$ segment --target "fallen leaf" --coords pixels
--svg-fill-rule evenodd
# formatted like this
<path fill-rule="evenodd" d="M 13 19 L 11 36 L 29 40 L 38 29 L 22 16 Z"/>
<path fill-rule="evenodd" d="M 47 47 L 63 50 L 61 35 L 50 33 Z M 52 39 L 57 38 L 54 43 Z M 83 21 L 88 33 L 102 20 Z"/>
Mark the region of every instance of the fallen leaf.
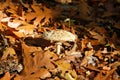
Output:
<path fill-rule="evenodd" d="M 20 39 L 21 38 L 25 37 L 27 36 L 23 33 L 25 32 L 17 31 L 13 31 L 13 32 L 16 36 L 16 37 Z"/>
<path fill-rule="evenodd" d="M 36 18 L 36 13 L 34 12 L 29 12 L 25 14 L 24 17 L 25 18 L 27 22 L 30 22 L 32 19 Z"/>
<path fill-rule="evenodd" d="M 93 31 L 89 31 L 91 35 L 92 35 L 94 39 L 97 39 L 99 43 L 104 44 L 105 44 L 105 36 L 104 35 L 100 35 L 99 33 Z"/>
<path fill-rule="evenodd" d="M 36 71 L 31 73 L 31 74 L 28 75 L 28 73 L 25 77 L 23 74 L 22 79 L 25 80 L 30 80 L 28 79 L 32 80 L 36 80 L 45 79 L 51 77 L 51 74 L 50 73 L 47 69 L 41 68 L 40 69 Z"/>
<path fill-rule="evenodd" d="M 85 56 L 80 65 L 83 66 L 87 66 L 89 61 L 92 57 L 93 53 L 94 55 L 94 50 L 92 49 L 89 51 L 85 51 Z"/>
<path fill-rule="evenodd" d="M 30 74 L 29 76 L 25 76 L 21 79 L 26 80 L 40 80 L 40 78 L 31 76 Z"/>
<path fill-rule="evenodd" d="M 18 22 L 12 22 L 8 21 L 8 26 L 11 28 L 16 28 L 20 26 L 22 24 Z"/>
<path fill-rule="evenodd" d="M 3 18 L 2 17 L 1 22 L 6 22 L 11 21 L 9 20 L 13 17 L 5 17 L 7 18 Z"/>
<path fill-rule="evenodd" d="M 112 73 L 117 69 L 115 68 L 111 69 L 113 70 L 106 71 L 106 74 L 104 75 L 103 76 L 102 72 L 98 73 L 96 77 L 95 76 L 94 80 L 102 80 L 100 79 L 105 80 L 110 80 L 110 75 L 114 74 Z"/>
<path fill-rule="evenodd" d="M 87 68 L 94 71 L 100 72 L 102 70 L 97 69 L 97 67 L 95 66 L 93 66 L 89 64 L 86 68 Z"/>
<path fill-rule="evenodd" d="M 114 24 L 116 25 L 114 27 L 118 29 L 120 29 L 120 23 L 119 22 Z"/>
<path fill-rule="evenodd" d="M 68 80 L 76 80 L 69 74 L 71 73 L 65 73 L 65 79 Z"/>
<path fill-rule="evenodd" d="M 8 56 L 13 57 L 15 59 L 17 59 L 17 55 L 15 51 L 12 47 L 6 47 L 6 49 L 5 49 L 1 58 L 1 60 L 3 60 L 7 59 Z"/>
<path fill-rule="evenodd" d="M 87 39 L 82 39 L 81 44 L 81 51 L 82 51 L 86 48 L 86 44 L 90 41 Z"/>
<path fill-rule="evenodd" d="M 37 50 L 35 47 L 29 46 L 28 46 L 24 43 L 22 43 L 23 55 L 22 53 L 23 59 L 24 71 L 23 69 L 22 74 L 27 75 L 29 75 L 33 72 L 37 70 L 37 69 L 34 62 L 33 58 L 31 54 L 32 53 L 35 51 L 37 51 Z M 32 52 L 30 51 L 33 50 Z M 39 51 L 39 48 L 38 50 Z M 40 49 L 40 51 L 41 51 L 41 50 Z"/>
<path fill-rule="evenodd" d="M 0 80 L 11 80 L 11 77 L 9 72 L 6 72 L 5 74 Z"/>
<path fill-rule="evenodd" d="M 3 12 L 0 10 L 0 16 L 1 14 L 0 18 L 0 22 L 4 16 Z"/>
<path fill-rule="evenodd" d="M 41 69 L 37 71 L 33 74 L 30 76 L 37 77 L 43 79 L 50 77 L 51 77 L 51 75 L 49 71 L 47 69 L 41 68 Z"/>
<path fill-rule="evenodd" d="M 103 59 L 102 52 L 103 51 L 99 50 L 95 53 L 95 57 L 96 56 L 100 59 L 102 60 Z"/>
<path fill-rule="evenodd" d="M 52 18 L 53 13 L 51 9 L 49 9 L 44 6 L 44 7 L 34 5 L 30 6 L 32 7 L 36 14 L 35 13 L 36 17 L 36 20 L 35 18 L 34 24 L 35 26 L 39 24 L 42 19 L 45 18 L 45 19 L 44 23 L 49 22 L 49 19 Z M 41 7 L 41 8 L 40 9 L 40 7 Z M 42 9 L 43 9 L 43 10 L 42 11 Z M 47 13 L 46 14 L 46 12 L 47 12 Z"/>
<path fill-rule="evenodd" d="M 71 69 L 71 66 L 69 62 L 63 60 L 59 60 L 53 63 L 58 66 L 56 67 L 60 70 L 66 71 Z"/>
<path fill-rule="evenodd" d="M 20 26 L 17 28 L 15 29 L 18 31 L 12 31 L 16 36 L 20 38 L 25 37 L 29 37 L 27 36 L 31 37 L 29 36 L 34 37 L 34 32 L 35 26 L 34 25 L 26 24 L 22 26 Z"/>
<path fill-rule="evenodd" d="M 52 61 L 58 59 L 57 55 L 55 53 L 48 51 L 44 52 L 40 52 L 42 53 L 38 52 L 34 57 L 34 59 L 33 57 L 36 67 L 44 67 L 48 69 L 54 69 L 55 67 L 52 63 Z"/>
<path fill-rule="evenodd" d="M 22 78 L 20 75 L 16 74 L 14 80 L 21 80 Z"/>

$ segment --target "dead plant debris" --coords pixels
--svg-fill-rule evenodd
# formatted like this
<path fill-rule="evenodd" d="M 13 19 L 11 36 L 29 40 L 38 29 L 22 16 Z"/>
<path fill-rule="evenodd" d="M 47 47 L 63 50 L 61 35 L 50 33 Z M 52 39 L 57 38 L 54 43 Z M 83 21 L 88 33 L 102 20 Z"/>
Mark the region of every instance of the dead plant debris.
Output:
<path fill-rule="evenodd" d="M 25 0 L 1 0 L 0 3 L 0 18 L 0 80 L 120 80 L 120 36 L 119 38 L 120 32 L 120 0 Z M 59 42 L 59 47 L 58 45 Z"/>

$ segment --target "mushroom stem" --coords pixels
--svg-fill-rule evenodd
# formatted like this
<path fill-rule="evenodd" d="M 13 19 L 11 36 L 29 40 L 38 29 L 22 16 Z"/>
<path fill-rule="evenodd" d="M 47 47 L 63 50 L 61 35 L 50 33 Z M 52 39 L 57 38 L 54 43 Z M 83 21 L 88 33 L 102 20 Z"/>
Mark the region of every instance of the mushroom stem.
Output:
<path fill-rule="evenodd" d="M 61 47 L 62 43 L 60 42 L 58 42 L 56 43 L 57 47 L 57 54 L 59 55 L 61 51 Z"/>

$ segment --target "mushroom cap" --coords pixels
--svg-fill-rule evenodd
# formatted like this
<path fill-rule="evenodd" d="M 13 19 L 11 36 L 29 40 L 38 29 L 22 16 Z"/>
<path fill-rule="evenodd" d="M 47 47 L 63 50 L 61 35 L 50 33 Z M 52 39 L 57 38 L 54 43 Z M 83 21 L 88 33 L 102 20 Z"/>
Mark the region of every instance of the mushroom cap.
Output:
<path fill-rule="evenodd" d="M 74 42 L 76 40 L 76 36 L 72 33 L 68 31 L 59 29 L 55 30 L 53 30 L 44 32 L 42 36 L 43 39 L 54 41 L 70 41 Z"/>

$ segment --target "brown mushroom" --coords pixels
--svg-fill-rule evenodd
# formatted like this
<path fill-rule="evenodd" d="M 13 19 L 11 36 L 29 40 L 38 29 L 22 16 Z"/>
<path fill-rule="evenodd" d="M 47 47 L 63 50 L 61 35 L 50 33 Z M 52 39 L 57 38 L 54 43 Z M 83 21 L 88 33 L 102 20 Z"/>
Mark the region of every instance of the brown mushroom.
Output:
<path fill-rule="evenodd" d="M 76 40 L 76 35 L 75 35 L 68 31 L 60 29 L 56 29 L 58 30 L 53 30 L 44 32 L 42 36 L 43 39 L 49 40 L 53 42 L 54 40 L 56 42 L 57 48 L 57 54 L 59 55 L 61 51 L 61 46 L 63 42 L 67 41 L 71 42 L 75 42 Z"/>

